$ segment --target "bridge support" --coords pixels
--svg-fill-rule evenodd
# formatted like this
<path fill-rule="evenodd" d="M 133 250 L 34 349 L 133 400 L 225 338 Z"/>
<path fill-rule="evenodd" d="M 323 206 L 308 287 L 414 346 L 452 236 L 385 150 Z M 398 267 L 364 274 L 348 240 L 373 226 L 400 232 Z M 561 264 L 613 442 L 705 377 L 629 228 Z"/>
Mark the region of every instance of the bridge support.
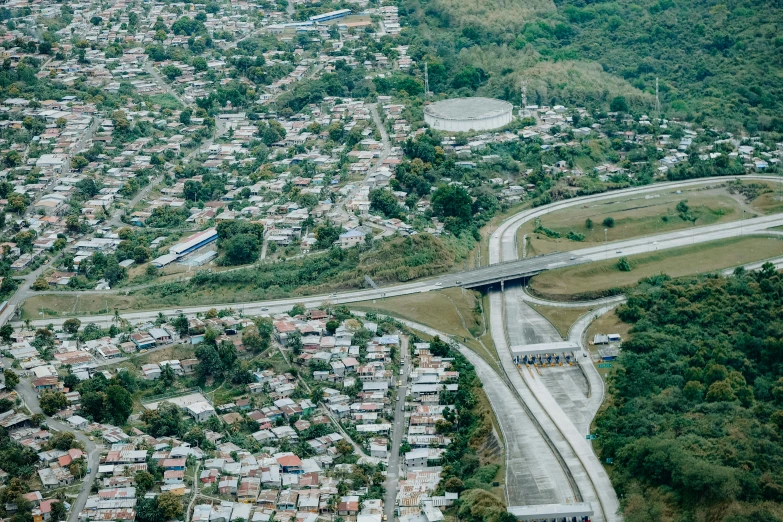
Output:
<path fill-rule="evenodd" d="M 504 280 L 502 280 L 500 281 L 501 287 L 501 293 L 505 292 L 504 291 Z"/>

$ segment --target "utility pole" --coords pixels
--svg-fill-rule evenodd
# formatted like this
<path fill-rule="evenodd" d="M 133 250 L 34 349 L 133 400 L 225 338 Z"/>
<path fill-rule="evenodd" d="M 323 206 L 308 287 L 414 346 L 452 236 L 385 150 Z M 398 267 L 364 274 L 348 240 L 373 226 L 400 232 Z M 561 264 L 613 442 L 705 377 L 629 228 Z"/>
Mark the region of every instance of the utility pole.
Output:
<path fill-rule="evenodd" d="M 604 228 L 605 242 L 605 260 L 608 259 L 607 240 L 607 235 L 608 229 L 606 228 Z"/>
<path fill-rule="evenodd" d="M 527 107 L 527 86 L 526 81 L 522 80 L 521 85 L 521 102 L 520 117 L 525 118 L 530 116 L 529 110 L 528 112 Z"/>
<path fill-rule="evenodd" d="M 424 65 L 425 71 L 425 98 L 430 96 L 432 94 L 429 88 L 428 73 L 428 65 L 426 61 L 425 61 Z"/>

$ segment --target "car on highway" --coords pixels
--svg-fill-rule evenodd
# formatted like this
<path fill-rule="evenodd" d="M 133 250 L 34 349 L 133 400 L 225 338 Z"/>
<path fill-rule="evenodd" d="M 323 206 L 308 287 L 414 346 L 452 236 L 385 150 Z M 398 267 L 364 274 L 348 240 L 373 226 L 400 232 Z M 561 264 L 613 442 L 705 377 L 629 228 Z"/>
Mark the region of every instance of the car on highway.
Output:
<path fill-rule="evenodd" d="M 442 283 L 441 282 L 437 282 L 436 281 L 435 286 L 442 286 Z"/>
<path fill-rule="evenodd" d="M 570 260 L 574 260 L 577 258 L 574 256 L 570 256 Z"/>
<path fill-rule="evenodd" d="M 400 379 L 399 381 L 398 379 L 397 384 L 398 387 L 402 385 L 402 381 Z"/>
<path fill-rule="evenodd" d="M 337 294 L 335 293 L 333 293 L 328 296 L 331 298 L 336 298 L 337 296 Z"/>
<path fill-rule="evenodd" d="M 263 307 L 262 306 L 261 311 L 267 311 L 270 309 L 267 307 Z"/>
<path fill-rule="evenodd" d="M 458 280 L 454 282 L 456 283 L 454 284 L 458 285 L 462 284 L 462 281 L 460 280 Z"/>
<path fill-rule="evenodd" d="M 621 254 L 622 252 L 622 250 L 617 250 L 616 252 L 617 254 Z"/>

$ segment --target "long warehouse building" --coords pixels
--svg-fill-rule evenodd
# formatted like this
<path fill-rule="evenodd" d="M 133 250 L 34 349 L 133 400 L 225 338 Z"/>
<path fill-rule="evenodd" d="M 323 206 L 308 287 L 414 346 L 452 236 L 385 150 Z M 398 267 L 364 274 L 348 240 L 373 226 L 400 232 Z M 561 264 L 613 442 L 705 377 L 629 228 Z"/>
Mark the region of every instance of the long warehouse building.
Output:
<path fill-rule="evenodd" d="M 308 17 L 311 22 L 320 23 L 341 18 L 346 16 L 351 13 L 351 9 L 342 9 Z"/>
<path fill-rule="evenodd" d="M 217 240 L 218 236 L 217 232 L 215 228 L 211 228 L 195 234 L 187 238 L 182 242 L 176 244 L 169 248 L 169 253 L 178 257 L 183 256 Z"/>

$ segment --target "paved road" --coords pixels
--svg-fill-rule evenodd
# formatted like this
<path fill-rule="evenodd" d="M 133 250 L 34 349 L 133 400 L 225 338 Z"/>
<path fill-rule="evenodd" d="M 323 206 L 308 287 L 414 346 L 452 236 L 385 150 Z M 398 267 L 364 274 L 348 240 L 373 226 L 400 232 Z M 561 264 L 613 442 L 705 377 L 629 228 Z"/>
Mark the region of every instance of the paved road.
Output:
<path fill-rule="evenodd" d="M 459 350 L 474 366 L 497 419 L 505 445 L 506 471 L 506 501 L 508 505 L 522 505 L 573 502 L 575 495 L 573 488 L 540 429 L 526 410 L 519 398 L 509 387 L 507 379 L 473 351 L 458 343 Z M 397 319 L 407 326 L 426 334 L 447 339 L 449 336 L 430 327 L 412 321 Z"/>
<path fill-rule="evenodd" d="M 153 79 L 158 85 L 162 89 L 172 96 L 184 106 L 193 105 L 185 101 L 174 88 L 164 80 L 151 61 L 147 60 L 144 64 L 144 69 Z"/>
<path fill-rule="evenodd" d="M 97 476 L 100 453 L 98 448 L 94 442 L 90 440 L 88 436 L 79 431 L 75 431 L 72 427 L 53 418 L 47 417 L 46 423 L 52 430 L 74 433 L 76 439 L 83 443 L 87 454 L 89 473 L 85 478 L 77 499 L 72 502 L 67 521 L 76 522 L 79 514 L 83 509 L 91 490 L 91 486 Z M 40 407 L 37 394 L 34 390 L 29 378 L 20 377 L 20 381 L 15 389 L 23 403 L 33 414 L 43 413 Z M 10 367 L 12 360 L 5 360 L 6 367 Z"/>
<path fill-rule="evenodd" d="M 199 495 L 198 492 L 200 482 L 199 477 L 199 468 L 201 463 L 202 462 L 198 461 L 194 472 L 193 485 L 193 491 L 191 500 L 186 508 L 185 517 L 185 522 L 189 522 L 190 520 L 192 511 L 196 500 Z"/>
<path fill-rule="evenodd" d="M 301 303 L 315 307 L 326 301 L 336 304 L 342 304 L 394 296 L 406 295 L 456 286 L 470 286 L 479 281 L 507 278 L 511 279 L 520 274 L 587 263 L 608 258 L 615 258 L 649 251 L 655 247 L 661 250 L 721 239 L 759 234 L 766 228 L 783 225 L 783 214 L 760 217 L 739 222 L 721 224 L 667 233 L 649 237 L 619 241 L 600 246 L 509 262 L 462 272 L 456 272 L 425 280 L 382 288 L 338 293 L 334 298 L 324 295 L 269 301 L 225 304 L 237 310 L 244 310 L 247 315 L 285 311 L 294 304 Z M 516 254 L 513 238 L 516 234 L 516 228 L 508 227 L 501 233 L 493 235 L 490 244 L 490 258 L 493 264 L 498 263 L 497 259 L 505 259 Z M 157 317 L 158 310 L 123 314 L 130 322 L 141 322 Z M 185 314 L 192 317 L 215 306 L 215 304 L 195 307 L 181 307 Z M 108 324 L 113 319 L 113 315 L 80 317 L 84 321 Z M 53 324 L 59 325 L 66 319 L 33 321 L 37 325 Z M 520 308 L 531 314 L 528 322 L 536 323 L 538 314 L 524 306 Z M 173 316 L 180 308 L 173 308 L 161 312 Z M 0 316 L 0 325 L 7 319 L 7 313 Z M 133 288 L 123 288 L 118 293 L 123 294 Z M 22 302 L 15 294 L 16 302 Z M 498 256 L 502 251 L 504 258 Z M 61 292 L 66 294 L 75 292 Z"/>
<path fill-rule="evenodd" d="M 506 326 L 509 338 L 512 346 L 528 344 L 536 344 L 550 342 L 556 342 L 562 340 L 560 334 L 552 324 L 532 309 L 525 299 L 526 295 L 520 283 L 506 284 L 505 297 L 505 306 Z"/>
<path fill-rule="evenodd" d="M 87 145 L 91 140 L 93 136 L 97 130 L 100 124 L 100 120 L 97 116 L 93 116 L 93 119 L 90 125 L 86 130 L 79 138 L 75 144 L 72 150 L 74 155 L 77 154 L 86 148 Z M 69 154 L 69 161 L 71 157 Z"/>
<path fill-rule="evenodd" d="M 355 186 L 347 193 L 343 199 L 344 202 L 351 202 L 362 187 L 367 185 L 369 179 L 374 176 L 378 169 L 388 157 L 391 151 L 391 144 L 386 129 L 381 120 L 377 110 L 377 103 L 368 105 L 373 121 L 381 136 L 381 141 L 383 148 L 379 157 L 372 167 L 368 170 L 363 181 Z M 339 212 L 346 221 L 350 218 L 347 211 L 342 204 L 338 209 Z M 385 231 L 384 236 L 389 230 L 377 224 L 378 228 L 383 228 Z"/>
<path fill-rule="evenodd" d="M 542 377 L 526 368 L 518 370 L 511 358 L 510 345 L 555 341 L 561 339 L 550 323 L 523 301 L 525 294 L 520 285 L 511 285 L 508 292 L 491 292 L 490 297 L 490 321 L 491 331 L 504 373 L 534 419 L 541 426 L 554 447 L 551 451 L 559 460 L 565 473 L 570 477 L 582 501 L 592 503 L 596 512 L 592 520 L 612 522 L 621 519 L 619 513 L 619 502 L 610 480 L 584 436 L 576 426 L 589 427 L 588 415 L 575 415 L 578 409 L 581 414 L 587 408 L 587 396 L 579 394 L 578 376 L 563 370 L 547 377 L 551 379 L 559 377 L 558 386 L 551 386 L 562 400 L 568 400 L 571 418 L 564 412 L 563 408 L 553 396 Z M 532 217 L 511 219 L 500 226 L 490 239 L 490 263 L 498 263 L 517 259 L 518 251 L 516 241 L 518 227 L 528 219 L 533 219 L 537 213 L 536 209 L 525 213 Z M 594 255 L 588 248 L 585 252 L 572 252 L 568 260 L 576 261 L 578 257 Z M 623 255 L 619 251 L 637 248 L 635 244 L 625 244 L 621 247 L 615 247 L 615 255 Z M 570 400 L 570 394 L 574 394 L 577 400 Z M 604 248 L 604 255 L 609 256 Z M 585 400 L 580 403 L 580 396 Z"/>
<path fill-rule="evenodd" d="M 411 357 L 409 351 L 409 340 L 408 336 L 403 336 L 401 342 L 400 356 L 404 362 L 400 377 L 401 385 L 397 390 L 398 401 L 395 407 L 390 454 L 387 467 L 387 476 L 385 485 L 386 495 L 384 502 L 384 512 L 389 521 L 394 519 L 395 505 L 399 485 L 400 469 L 400 447 L 403 436 L 406 430 L 405 413 L 405 407 L 408 385 L 408 379 L 411 368 Z"/>

